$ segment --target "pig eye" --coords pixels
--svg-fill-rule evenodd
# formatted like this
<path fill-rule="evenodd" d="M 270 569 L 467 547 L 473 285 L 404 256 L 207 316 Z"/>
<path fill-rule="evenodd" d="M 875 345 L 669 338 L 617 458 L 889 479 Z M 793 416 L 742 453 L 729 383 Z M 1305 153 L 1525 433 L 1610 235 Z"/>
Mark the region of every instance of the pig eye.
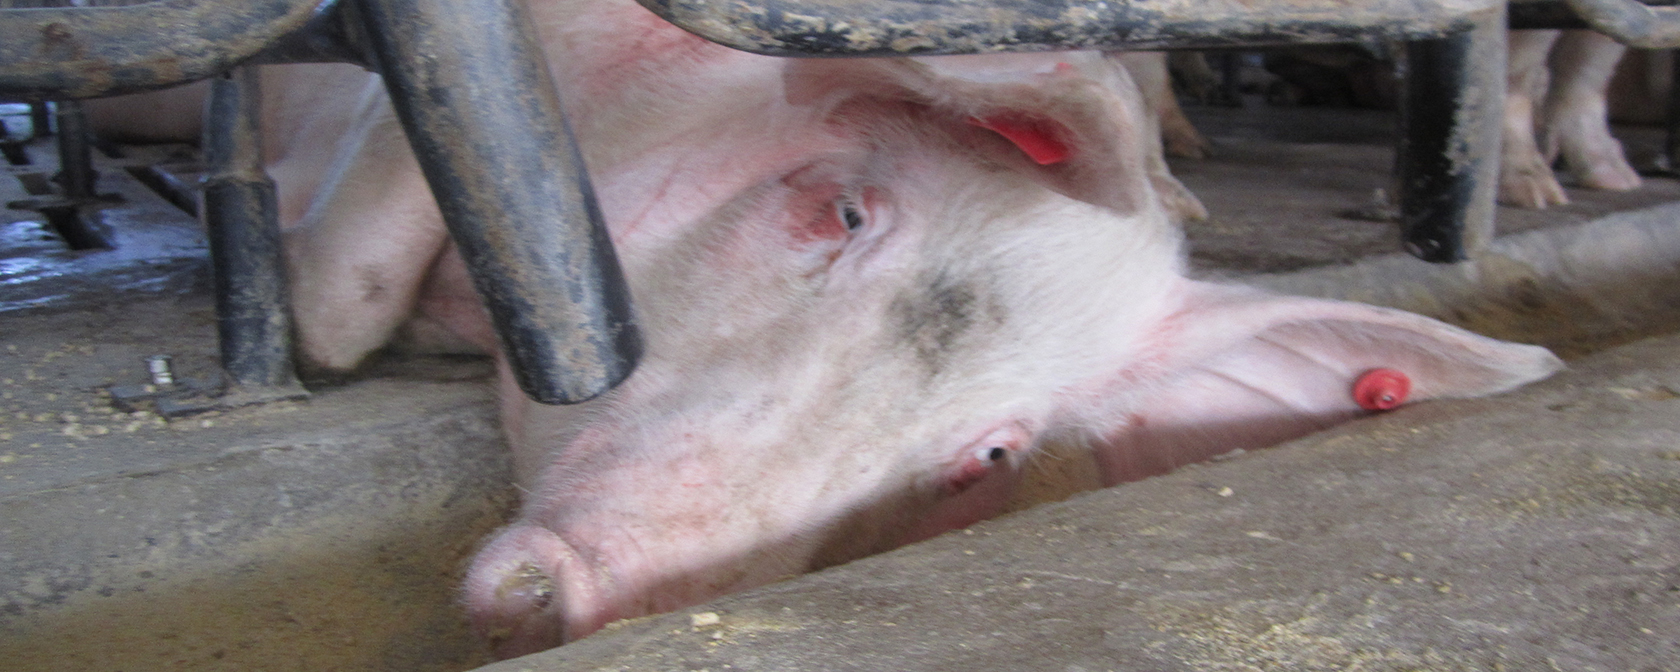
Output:
<path fill-rule="evenodd" d="M 1002 447 L 992 447 L 980 449 L 976 453 L 976 458 L 985 461 L 997 462 L 1001 461 L 1006 457 L 1007 453 L 1006 449 Z"/>
<path fill-rule="evenodd" d="M 863 227 L 866 222 L 866 218 L 860 207 L 847 198 L 841 198 L 834 203 L 840 219 L 848 232 L 855 232 Z"/>

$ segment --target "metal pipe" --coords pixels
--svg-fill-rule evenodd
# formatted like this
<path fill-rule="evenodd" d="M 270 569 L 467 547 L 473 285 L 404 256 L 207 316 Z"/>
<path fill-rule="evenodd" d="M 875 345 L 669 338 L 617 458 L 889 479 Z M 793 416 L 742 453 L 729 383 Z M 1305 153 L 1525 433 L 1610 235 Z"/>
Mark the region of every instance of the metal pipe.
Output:
<path fill-rule="evenodd" d="M 60 169 L 53 179 L 60 187 L 68 201 L 87 202 L 94 198 L 97 174 L 92 165 L 92 144 L 90 140 L 90 132 L 83 107 L 78 100 L 58 101 L 54 106 L 57 124 L 59 164 Z"/>
<path fill-rule="evenodd" d="M 1504 7 L 1504 0 L 1467 0 L 1452 2 L 1419 2 L 1415 0 L 1291 0 L 1287 2 L 1161 2 L 1154 0 L 1108 0 L 1100 3 L 1065 0 L 797 0 L 637 0 L 655 14 L 706 39 L 744 51 L 777 56 L 870 56 L 951 54 L 1042 50 L 1192 48 L 1302 43 L 1351 42 L 1370 37 L 1405 40 L 1433 38 L 1470 29 L 1467 17 Z"/>
<path fill-rule="evenodd" d="M 1445 38 L 1408 43 L 1401 115 L 1402 136 L 1397 161 L 1399 167 L 1402 244 L 1409 253 L 1430 262 L 1455 262 L 1482 248 L 1493 237 L 1501 137 L 1500 127 L 1506 72 L 1506 17 L 1503 5 L 1476 18 L 1477 28 Z"/>
<path fill-rule="evenodd" d="M 1666 132 L 1664 157 L 1667 164 L 1660 167 L 1670 174 L 1680 173 L 1680 67 L 1671 64 L 1671 75 L 1670 88 L 1666 112 Z"/>
<path fill-rule="evenodd" d="M 574 403 L 594 397 L 628 376 L 641 352 L 642 340 L 632 319 L 628 292 L 579 155 L 563 118 L 556 89 L 521 3 L 516 0 L 359 0 L 370 44 L 401 120 L 459 250 L 490 313 L 521 388 L 537 402 Z"/>
<path fill-rule="evenodd" d="M 1649 49 L 1663 49 L 1680 48 L 1680 7 L 1652 7 L 1635 0 L 1566 0 L 1569 7 L 1592 28 L 1630 47 Z"/>
<path fill-rule="evenodd" d="M 322 0 L 162 0 L 127 6 L 33 8 L 0 10 L 0 85 L 0 96 L 24 99 L 83 98 L 138 91 L 207 78 L 243 62 L 283 36 L 305 28 L 316 15 L 332 5 Z"/>
<path fill-rule="evenodd" d="M 219 336 L 223 368 L 234 385 L 250 393 L 265 388 L 302 392 L 292 364 L 291 334 L 274 183 L 264 171 L 260 128 L 260 89 L 256 68 L 241 67 L 214 79 L 206 113 L 204 152 L 208 170 L 204 184 L 205 214 L 216 286 Z"/>

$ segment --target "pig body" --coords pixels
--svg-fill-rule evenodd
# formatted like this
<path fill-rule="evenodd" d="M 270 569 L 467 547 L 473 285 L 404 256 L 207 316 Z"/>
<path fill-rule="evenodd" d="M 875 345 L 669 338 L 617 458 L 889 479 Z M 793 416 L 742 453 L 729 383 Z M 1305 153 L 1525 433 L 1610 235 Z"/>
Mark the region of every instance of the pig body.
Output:
<path fill-rule="evenodd" d="M 536 0 L 532 10 L 635 300 L 648 354 L 621 388 L 577 408 L 535 405 L 517 391 L 500 357 L 503 420 L 528 496 L 517 521 L 490 538 L 471 566 L 463 600 L 476 627 L 502 655 L 517 655 L 586 635 L 611 621 L 679 607 L 951 530 L 995 514 L 1006 502 L 1029 455 L 1048 439 L 1095 450 L 1105 484 L 1137 479 L 1233 449 L 1266 446 L 1364 413 L 1352 390 L 1369 369 L 1401 370 L 1415 399 L 1495 393 L 1551 373 L 1559 362 L 1543 349 L 1488 340 L 1414 315 L 1355 304 L 1286 297 L 1185 278 L 1181 236 L 1161 198 L 1158 133 L 1135 84 L 1117 60 L 1090 52 L 913 59 L 788 61 L 729 51 L 669 26 L 628 0 Z M 372 76 L 341 68 L 294 75 L 331 78 L 338 94 L 273 125 L 269 159 L 281 192 L 289 273 L 301 351 L 315 366 L 345 370 L 393 338 L 495 353 L 496 343 L 418 170 Z M 281 106 L 293 93 L 278 79 L 269 98 Z"/>
<path fill-rule="evenodd" d="M 1581 186 L 1594 189 L 1624 191 L 1637 188 L 1642 181 L 1626 159 L 1620 143 L 1609 133 L 1607 95 L 1617 65 L 1627 48 L 1594 31 L 1516 30 L 1510 34 L 1507 90 L 1503 124 L 1503 154 L 1499 195 L 1503 203 L 1536 209 L 1569 202 L 1551 167 L 1559 156 Z"/>

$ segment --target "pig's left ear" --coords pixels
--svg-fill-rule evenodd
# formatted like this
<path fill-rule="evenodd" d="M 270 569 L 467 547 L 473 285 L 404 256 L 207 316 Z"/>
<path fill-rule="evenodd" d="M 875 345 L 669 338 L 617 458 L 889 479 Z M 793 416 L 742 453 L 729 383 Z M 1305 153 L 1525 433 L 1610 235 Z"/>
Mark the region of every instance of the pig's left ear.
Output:
<path fill-rule="evenodd" d="M 961 145 L 983 151 L 999 162 L 1020 169 L 1067 196 L 1131 214 L 1149 207 L 1153 194 L 1142 148 L 1154 128 L 1145 118 L 1141 98 L 1123 66 L 1093 53 L 1005 54 L 920 59 L 801 59 L 788 64 L 784 80 L 790 103 L 824 105 L 843 112 L 870 108 L 870 102 L 911 104 L 924 109 L 917 122 L 929 126 L 923 130 L 952 136 Z"/>
<path fill-rule="evenodd" d="M 1113 412 L 1100 421 L 1097 459 L 1109 484 L 1142 478 L 1236 449 L 1255 449 L 1301 436 L 1363 414 L 1431 398 L 1480 396 L 1502 392 L 1547 376 L 1564 366 L 1545 348 L 1494 340 L 1408 312 L 1354 303 L 1267 294 L 1250 288 L 1190 282 L 1189 297 L 1137 356 L 1146 363 L 1119 373 L 1128 390 L 1115 389 Z"/>

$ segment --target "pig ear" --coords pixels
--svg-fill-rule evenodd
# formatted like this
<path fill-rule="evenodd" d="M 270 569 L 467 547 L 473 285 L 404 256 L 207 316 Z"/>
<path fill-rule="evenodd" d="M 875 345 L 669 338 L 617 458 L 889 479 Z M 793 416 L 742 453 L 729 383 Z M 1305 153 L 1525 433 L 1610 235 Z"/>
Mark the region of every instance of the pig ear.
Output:
<path fill-rule="evenodd" d="M 1000 162 L 1026 172 L 1067 196 L 1130 214 L 1150 206 L 1153 195 L 1142 148 L 1152 127 L 1143 116 L 1141 99 L 1123 65 L 1095 54 L 1012 54 L 916 59 L 804 59 L 790 62 L 784 79 L 790 103 L 828 105 L 837 110 L 849 109 L 842 103 L 866 100 L 909 103 L 927 108 L 918 121 L 932 126 L 926 130 L 949 134 L 961 145 L 979 149 Z"/>
<path fill-rule="evenodd" d="M 1348 419 L 1412 401 L 1446 397 L 1468 397 L 1498 393 L 1547 376 L 1561 368 L 1563 363 L 1544 348 L 1489 339 L 1416 314 L 1355 303 L 1271 295 L 1247 288 L 1191 282 L 1190 298 L 1139 356 L 1150 364 L 1148 372 L 1122 372 L 1122 380 L 1153 379 L 1135 398 L 1121 400 L 1119 415 L 1100 431 L 1097 459 L 1108 483 L 1141 478 L 1233 450 L 1259 448 L 1308 434 Z"/>

